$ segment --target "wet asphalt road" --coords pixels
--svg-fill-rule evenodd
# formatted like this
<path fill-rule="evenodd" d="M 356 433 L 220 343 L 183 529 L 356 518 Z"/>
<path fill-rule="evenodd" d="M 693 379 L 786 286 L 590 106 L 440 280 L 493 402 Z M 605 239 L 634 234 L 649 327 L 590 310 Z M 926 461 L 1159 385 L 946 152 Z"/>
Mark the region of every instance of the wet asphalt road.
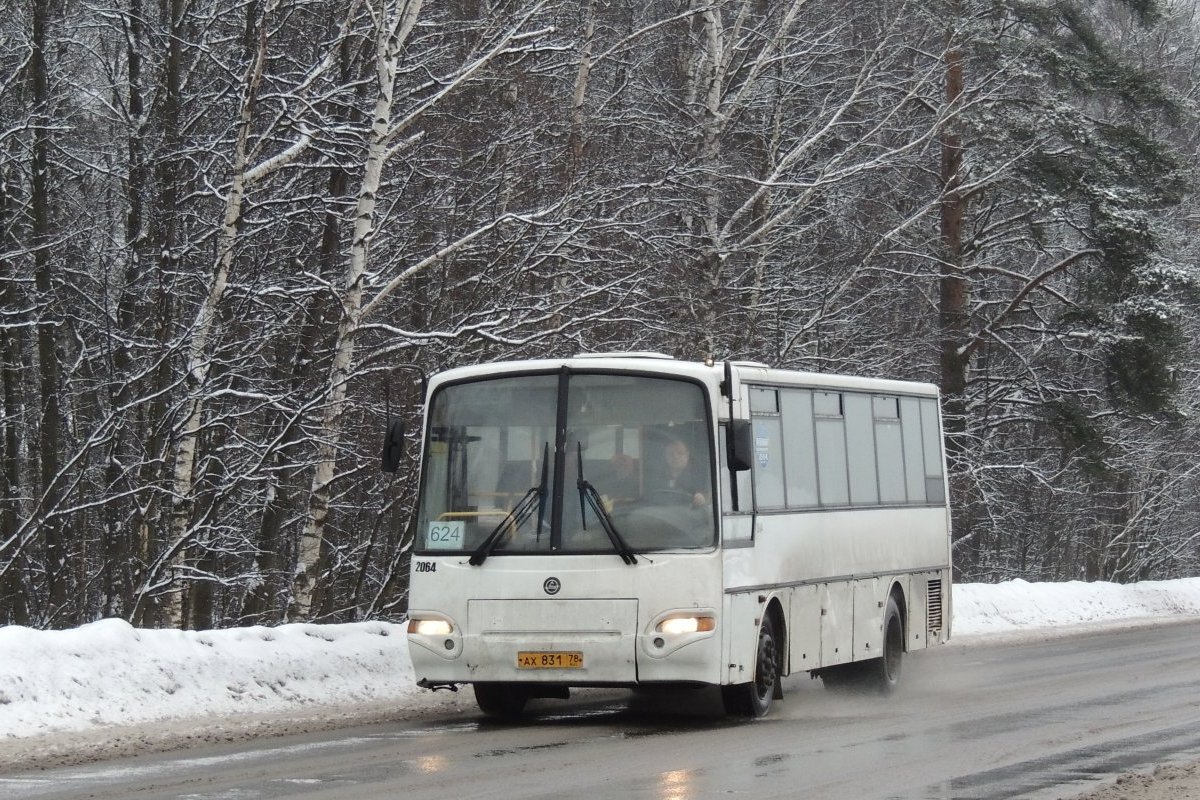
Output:
<path fill-rule="evenodd" d="M 118 760 L 88 766 L 0 776 L 0 798 L 139 800 L 264 800 L 290 798 L 346 800 L 488 798 L 508 800 L 557 800 L 746 798 L 973 799 L 1072 797 L 1119 773 L 1173 760 L 1200 758 L 1200 622 L 1061 639 L 1035 644 L 948 646 L 908 657 L 899 693 L 889 698 L 830 691 L 803 675 L 785 680 L 786 698 L 764 721 L 730 721 L 721 716 L 715 692 L 695 692 L 643 697 L 621 692 L 583 692 L 569 702 L 539 701 L 522 725 L 493 725 L 472 714 Z"/>

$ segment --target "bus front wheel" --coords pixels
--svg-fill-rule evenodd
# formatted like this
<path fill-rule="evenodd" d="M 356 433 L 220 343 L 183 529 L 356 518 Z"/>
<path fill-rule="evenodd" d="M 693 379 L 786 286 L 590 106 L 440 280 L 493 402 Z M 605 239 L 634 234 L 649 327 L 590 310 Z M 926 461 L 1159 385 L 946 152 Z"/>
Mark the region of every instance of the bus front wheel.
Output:
<path fill-rule="evenodd" d="M 480 709 L 485 715 L 499 719 L 514 720 L 520 718 L 528 699 L 528 693 L 519 685 L 507 683 L 476 683 L 473 687 L 477 703 Z"/>
<path fill-rule="evenodd" d="M 726 713 L 732 716 L 763 717 L 769 712 L 773 699 L 780 693 L 781 665 L 780 640 L 777 632 L 774 616 L 768 612 L 763 617 L 759 633 L 758 646 L 753 680 L 748 683 L 731 685 L 722 687 L 722 695 Z"/>

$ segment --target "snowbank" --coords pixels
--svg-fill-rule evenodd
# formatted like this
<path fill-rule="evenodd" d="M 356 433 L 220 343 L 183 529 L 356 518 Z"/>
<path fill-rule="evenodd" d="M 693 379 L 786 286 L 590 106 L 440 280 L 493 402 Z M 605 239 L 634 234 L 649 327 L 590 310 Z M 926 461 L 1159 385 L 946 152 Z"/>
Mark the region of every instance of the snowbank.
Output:
<path fill-rule="evenodd" d="M 417 702 L 423 691 L 414 685 L 403 626 L 377 622 L 340 625 L 292 624 L 275 628 L 255 627 L 213 631 L 137 630 L 122 620 L 108 619 L 67 631 L 40 631 L 14 626 L 0 629 L 0 739 L 201 716 L 295 711 L 305 706 L 350 704 L 377 701 L 394 705 Z"/>
<path fill-rule="evenodd" d="M 342 625 L 293 625 L 196 632 L 135 629 L 123 621 L 109 619 L 66 631 L 39 631 L 18 627 L 0 628 L 0 740 L 163 721 L 236 714 L 293 713 L 308 707 L 373 703 L 389 708 L 422 707 L 430 702 L 429 694 L 415 686 L 403 625 L 373 622 Z M 1100 583 L 1032 584 L 1018 580 L 995 585 L 969 584 L 955 586 L 953 632 L 968 640 L 1058 627 L 1200 617 L 1200 578 L 1127 585 Z"/>
<path fill-rule="evenodd" d="M 1099 582 L 1035 583 L 1017 580 L 994 584 L 963 584 L 954 586 L 952 636 L 959 637 L 1015 633 L 1050 628 L 1115 624 L 1200 616 L 1200 577 L 1176 580 L 1121 584 Z"/>

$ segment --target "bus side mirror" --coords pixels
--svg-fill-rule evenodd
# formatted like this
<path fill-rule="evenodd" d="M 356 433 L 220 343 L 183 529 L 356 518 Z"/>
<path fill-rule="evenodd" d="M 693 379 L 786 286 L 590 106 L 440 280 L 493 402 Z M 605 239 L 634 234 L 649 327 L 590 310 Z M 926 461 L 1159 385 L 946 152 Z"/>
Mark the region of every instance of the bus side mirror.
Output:
<path fill-rule="evenodd" d="M 389 422 L 383 445 L 381 459 L 381 471 L 389 473 L 397 472 L 404 450 L 404 424 L 401 418 L 392 418 Z"/>
<path fill-rule="evenodd" d="M 753 450 L 754 443 L 751 423 L 746 420 L 732 420 L 729 431 L 729 445 L 727 449 L 727 464 L 729 469 L 736 472 L 749 470 L 752 466 Z"/>

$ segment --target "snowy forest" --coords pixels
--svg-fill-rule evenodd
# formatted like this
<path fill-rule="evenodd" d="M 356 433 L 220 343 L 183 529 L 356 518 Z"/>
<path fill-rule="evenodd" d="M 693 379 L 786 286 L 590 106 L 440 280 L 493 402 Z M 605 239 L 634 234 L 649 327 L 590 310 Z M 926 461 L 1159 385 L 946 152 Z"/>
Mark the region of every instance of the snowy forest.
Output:
<path fill-rule="evenodd" d="M 1135 580 L 1200 574 L 1200 209 L 1195 188 L 1200 157 L 1200 1 L 1188 0 L 6 0 L 0 35 L 0 623 L 58 629 L 113 615 L 143 626 L 208 627 L 396 617 L 404 611 L 422 373 L 493 360 L 621 350 L 659 351 L 683 358 L 751 359 L 780 367 L 935 382 L 941 387 L 950 460 L 956 580 Z M 380 473 L 379 450 L 389 411 L 409 418 L 408 459 L 395 476 Z"/>

